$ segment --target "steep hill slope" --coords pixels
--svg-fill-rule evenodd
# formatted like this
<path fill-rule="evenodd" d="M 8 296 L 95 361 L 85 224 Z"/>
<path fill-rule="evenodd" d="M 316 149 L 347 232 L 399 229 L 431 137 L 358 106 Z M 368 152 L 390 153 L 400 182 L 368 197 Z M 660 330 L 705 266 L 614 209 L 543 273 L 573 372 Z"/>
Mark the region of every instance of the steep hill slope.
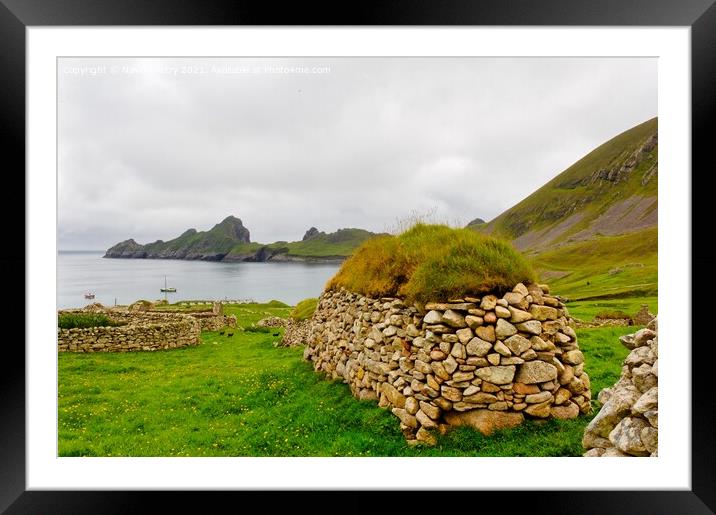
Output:
<path fill-rule="evenodd" d="M 510 240 L 531 259 L 542 278 L 552 284 L 556 292 L 574 299 L 657 293 L 658 119 L 654 118 L 616 136 L 591 152 L 529 196 L 488 223 L 475 229 Z"/>
<path fill-rule="evenodd" d="M 658 150 L 657 119 L 653 118 L 619 135 L 600 146 L 526 198 L 488 223 L 480 230 L 510 239 L 518 249 L 530 252 L 540 251 L 560 245 L 591 239 L 596 235 L 615 235 L 657 226 L 657 196 Z"/>

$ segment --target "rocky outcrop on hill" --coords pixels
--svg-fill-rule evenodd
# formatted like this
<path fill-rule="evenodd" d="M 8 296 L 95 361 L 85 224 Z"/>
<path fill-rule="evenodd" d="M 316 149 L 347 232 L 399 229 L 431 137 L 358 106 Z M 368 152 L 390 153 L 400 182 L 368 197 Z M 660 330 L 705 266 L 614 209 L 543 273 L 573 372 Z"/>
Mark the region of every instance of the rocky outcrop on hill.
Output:
<path fill-rule="evenodd" d="M 144 249 L 144 245 L 138 244 L 135 240 L 130 238 L 115 245 L 106 251 L 105 257 L 130 258 L 147 258 L 147 253 Z"/>
<path fill-rule="evenodd" d="M 599 412 L 585 429 L 582 443 L 588 457 L 633 456 L 650 456 L 654 457 L 658 455 L 658 323 L 655 317 L 646 328 L 620 338 L 621 343 L 632 351 L 623 362 L 621 379 L 611 388 L 606 388 L 599 393 L 598 399 L 603 404 Z"/>
<path fill-rule="evenodd" d="M 321 234 L 326 234 L 323 232 L 319 232 L 317 228 L 313 227 L 312 227 L 308 230 L 307 230 L 302 239 L 302 241 L 305 241 L 310 239 Z"/>
<path fill-rule="evenodd" d="M 612 183 L 622 182 L 628 180 L 629 176 L 636 168 L 654 149 L 658 143 L 658 135 L 654 134 L 635 150 L 622 162 L 617 164 L 610 168 L 600 168 L 592 173 L 590 177 L 586 177 L 581 181 L 581 185 L 587 186 L 596 182 L 605 181 Z M 655 162 L 651 167 L 644 172 L 641 179 L 641 184 L 646 185 L 652 178 L 656 176 L 657 165 Z"/>

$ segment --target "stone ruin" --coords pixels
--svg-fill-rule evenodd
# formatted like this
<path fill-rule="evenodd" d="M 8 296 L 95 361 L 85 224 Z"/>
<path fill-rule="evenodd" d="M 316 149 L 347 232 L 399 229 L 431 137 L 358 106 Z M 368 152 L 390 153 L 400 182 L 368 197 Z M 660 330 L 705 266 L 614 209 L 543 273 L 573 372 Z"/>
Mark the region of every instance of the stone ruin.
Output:
<path fill-rule="evenodd" d="M 371 299 L 344 289 L 323 292 L 311 323 L 303 358 L 312 362 L 315 369 L 348 384 L 354 397 L 378 401 L 379 406 L 390 409 L 400 420 L 400 428 L 410 443 L 435 444 L 434 429 L 444 433 L 450 426 L 469 425 L 488 435 L 496 429 L 518 426 L 526 417 L 569 419 L 591 412 L 590 382 L 567 309 L 559 299 L 549 295 L 548 286 L 520 283 L 503 296 L 489 295 L 410 305 L 397 298 Z"/>
<path fill-rule="evenodd" d="M 646 325 L 650 323 L 655 317 L 649 310 L 648 304 L 642 304 L 639 311 L 634 315 L 633 319 L 634 325 Z"/>
<path fill-rule="evenodd" d="M 188 315 L 173 313 L 161 313 L 111 310 L 106 312 L 110 321 L 124 325 L 63 329 L 58 327 L 58 352 L 113 352 L 150 351 L 196 345 L 200 344 L 200 321 Z M 81 313 L 86 311 L 80 310 L 63 310 L 58 313 Z"/>
<path fill-rule="evenodd" d="M 260 327 L 284 327 L 284 332 L 281 339 L 276 346 L 287 347 L 292 347 L 302 345 L 307 341 L 311 323 L 310 320 L 294 320 L 290 318 L 284 318 L 273 316 L 259 320 L 256 325 Z"/>
<path fill-rule="evenodd" d="M 121 325 L 65 329 L 58 328 L 58 352 L 111 352 L 150 351 L 182 347 L 200 344 L 200 331 L 217 331 L 225 327 L 236 327 L 237 320 L 235 315 L 224 315 L 222 304 L 214 302 L 211 311 L 201 312 L 178 312 L 154 310 L 154 305 L 146 301 L 139 301 L 125 308 L 115 307 L 107 308 L 98 303 L 93 303 L 80 310 L 62 310 L 57 313 L 103 313 L 113 322 Z"/>
<path fill-rule="evenodd" d="M 621 378 L 612 388 L 606 388 L 599 393 L 598 400 L 603 404 L 600 410 L 585 430 L 582 443 L 587 452 L 583 455 L 590 457 L 658 456 L 658 318 L 652 318 L 647 327 L 632 334 L 621 337 L 620 341 L 631 351 L 623 363 Z"/>
<path fill-rule="evenodd" d="M 210 311 L 187 312 L 187 314 L 199 320 L 202 331 L 218 331 L 226 327 L 236 327 L 237 323 L 237 319 L 235 315 L 224 315 L 223 308 L 223 304 L 219 302 L 213 302 L 212 307 Z"/>

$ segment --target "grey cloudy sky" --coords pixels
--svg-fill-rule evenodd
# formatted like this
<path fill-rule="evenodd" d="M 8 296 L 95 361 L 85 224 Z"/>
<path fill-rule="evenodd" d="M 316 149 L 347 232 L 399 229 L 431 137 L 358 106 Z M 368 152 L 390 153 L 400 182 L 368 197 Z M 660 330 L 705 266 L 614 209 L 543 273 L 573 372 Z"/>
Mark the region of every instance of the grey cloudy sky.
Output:
<path fill-rule="evenodd" d="M 491 219 L 526 196 L 607 139 L 657 114 L 657 62 L 647 58 L 408 58 L 178 59 L 82 59 L 61 59 L 58 64 L 58 245 L 60 249 L 104 249 L 131 236 L 141 243 L 171 239 L 190 227 L 205 231 L 231 213 L 242 219 L 253 241 L 299 240 L 311 225 L 328 232 L 344 227 L 360 227 L 375 231 L 389 230 L 412 213 L 433 212 L 433 220 L 464 224 L 476 217 Z"/>

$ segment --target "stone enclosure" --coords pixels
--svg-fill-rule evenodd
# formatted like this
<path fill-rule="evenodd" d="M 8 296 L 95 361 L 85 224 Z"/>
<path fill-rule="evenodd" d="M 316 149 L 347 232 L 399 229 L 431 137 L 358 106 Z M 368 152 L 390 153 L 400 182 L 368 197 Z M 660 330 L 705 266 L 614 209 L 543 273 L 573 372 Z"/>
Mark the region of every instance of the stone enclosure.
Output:
<path fill-rule="evenodd" d="M 58 329 L 58 352 L 111 352 L 150 351 L 196 345 L 200 343 L 199 335 L 202 330 L 215 331 L 227 326 L 236 327 L 236 319 L 234 315 L 226 316 L 222 314 L 222 307 L 216 303 L 211 311 L 188 313 L 130 309 L 107 309 L 95 303 L 82 310 L 63 310 L 58 313 L 70 313 L 103 312 L 110 320 L 123 325 L 86 328 Z"/>
<path fill-rule="evenodd" d="M 400 420 L 401 429 L 409 441 L 431 444 L 435 441 L 433 430 L 446 431 L 450 425 L 469 425 L 488 435 L 495 429 L 517 426 L 527 417 L 568 419 L 590 411 L 590 383 L 567 310 L 560 300 L 550 295 L 547 286 L 520 284 L 499 298 L 493 295 L 455 299 L 448 302 L 407 305 L 403 300 L 395 298 L 372 299 L 344 290 L 323 292 L 311 323 L 303 357 L 312 362 L 315 369 L 347 383 L 356 398 L 377 400 L 380 406 L 390 409 Z"/>

